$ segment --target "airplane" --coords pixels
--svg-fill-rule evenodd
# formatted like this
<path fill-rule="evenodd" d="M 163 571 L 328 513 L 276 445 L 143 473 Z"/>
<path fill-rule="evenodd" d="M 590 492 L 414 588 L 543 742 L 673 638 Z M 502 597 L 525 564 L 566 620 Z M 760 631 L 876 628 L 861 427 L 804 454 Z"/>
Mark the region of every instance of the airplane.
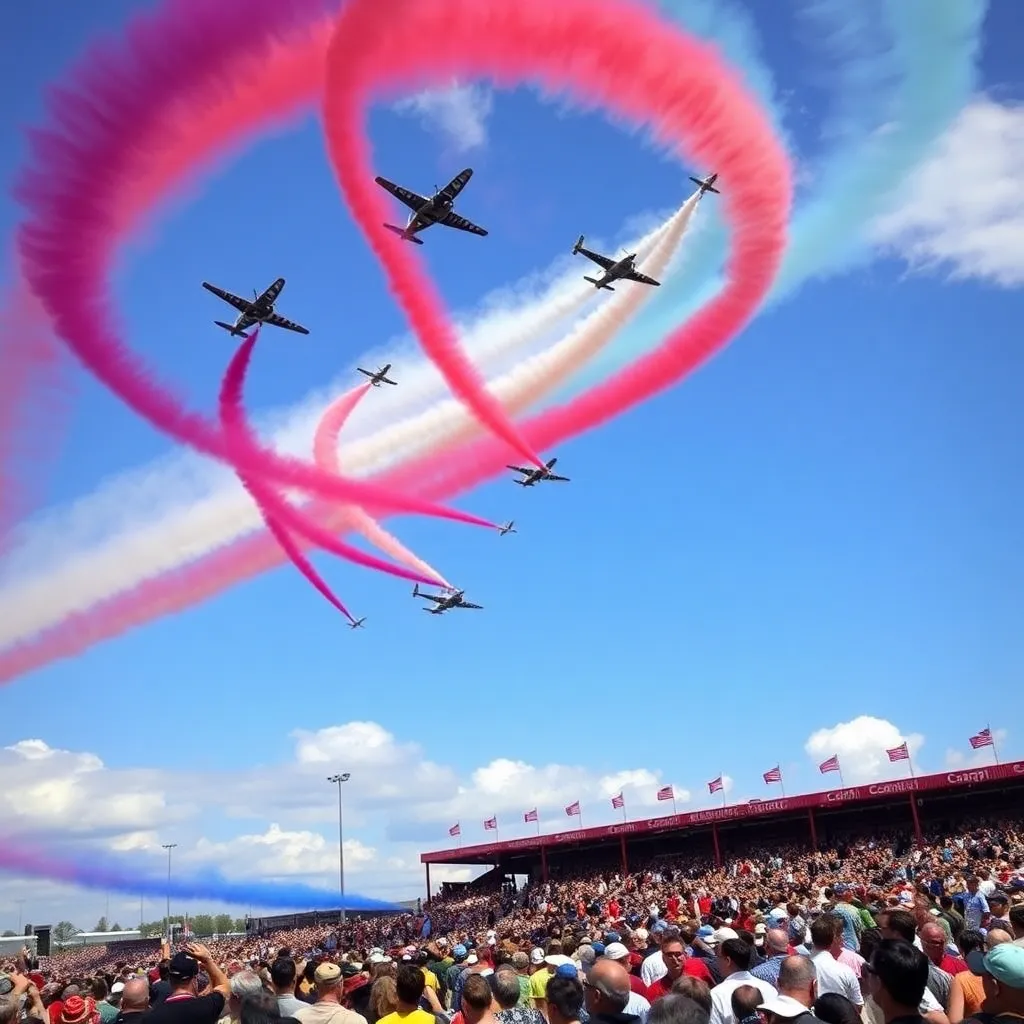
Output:
<path fill-rule="evenodd" d="M 438 190 L 429 199 L 379 176 L 375 178 L 376 183 L 388 191 L 412 210 L 404 229 L 385 222 L 385 227 L 407 241 L 422 245 L 423 241 L 415 235 L 436 223 L 482 236 L 487 236 L 489 232 L 453 211 L 454 201 L 473 175 L 472 168 L 465 168 L 442 189 Z"/>
<path fill-rule="evenodd" d="M 499 535 L 503 536 L 509 533 L 515 533 L 519 532 L 514 527 L 514 521 L 511 520 L 506 523 L 498 525 Z"/>
<path fill-rule="evenodd" d="M 716 180 L 719 174 L 715 173 L 704 179 L 691 176 L 689 180 L 699 185 L 701 195 L 708 191 L 720 194 L 720 190 L 713 187 Z"/>
<path fill-rule="evenodd" d="M 413 591 L 413 596 L 422 598 L 435 602 L 435 607 L 422 609 L 432 614 L 441 614 L 453 608 L 482 609 L 480 605 L 464 601 L 464 591 L 456 589 L 446 589 L 442 595 L 432 595 L 421 592 L 417 583 Z"/>
<path fill-rule="evenodd" d="M 569 478 L 553 474 L 551 471 L 557 462 L 557 458 L 552 458 L 546 464 L 544 468 L 530 468 L 508 465 L 508 468 L 525 475 L 524 479 L 515 479 L 514 482 L 528 488 L 541 480 L 569 482 Z"/>
<path fill-rule="evenodd" d="M 390 369 L 392 364 L 388 363 L 374 373 L 357 366 L 357 370 L 370 378 L 370 383 L 375 387 L 379 387 L 381 383 L 386 383 L 392 385 L 397 385 L 397 382 L 389 379 L 386 375 Z"/>
<path fill-rule="evenodd" d="M 349 628 L 354 629 L 362 628 L 366 620 L 366 616 L 349 623 Z"/>
<path fill-rule="evenodd" d="M 213 321 L 216 325 L 228 331 L 234 336 L 249 337 L 244 333 L 247 328 L 257 324 L 267 324 L 306 335 L 310 333 L 308 329 L 275 313 L 274 305 L 285 285 L 285 278 L 278 278 L 260 295 L 254 290 L 253 301 L 240 297 L 204 281 L 202 286 L 240 311 L 233 325 L 219 321 Z"/>
<path fill-rule="evenodd" d="M 629 254 L 618 260 L 591 251 L 583 247 L 584 238 L 582 234 L 572 250 L 573 255 L 580 253 L 603 268 L 604 272 L 599 278 L 584 276 L 584 280 L 593 284 L 599 289 L 615 290 L 609 283 L 616 280 L 629 280 L 653 286 L 660 286 L 660 282 L 638 272 L 635 268 L 636 253 Z"/>

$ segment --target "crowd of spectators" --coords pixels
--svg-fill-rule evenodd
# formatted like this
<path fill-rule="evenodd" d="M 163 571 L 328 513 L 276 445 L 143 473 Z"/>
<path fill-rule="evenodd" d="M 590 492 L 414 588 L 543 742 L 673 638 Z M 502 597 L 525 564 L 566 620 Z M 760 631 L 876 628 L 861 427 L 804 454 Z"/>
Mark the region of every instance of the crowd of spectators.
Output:
<path fill-rule="evenodd" d="M 971 1024 L 1024 1023 L 1024 824 L 1007 818 L 928 836 L 921 841 L 883 832 L 816 851 L 785 844 L 745 850 L 719 866 L 701 856 L 661 856 L 622 874 L 611 862 L 587 858 L 521 888 L 493 872 L 472 885 L 446 888 L 419 913 L 367 918 L 154 949 L 144 941 L 57 953 L 33 963 L 26 949 L 0 980 L 0 1024 L 212 1024 L 223 1017 L 239 1024 L 543 1024 Z"/>

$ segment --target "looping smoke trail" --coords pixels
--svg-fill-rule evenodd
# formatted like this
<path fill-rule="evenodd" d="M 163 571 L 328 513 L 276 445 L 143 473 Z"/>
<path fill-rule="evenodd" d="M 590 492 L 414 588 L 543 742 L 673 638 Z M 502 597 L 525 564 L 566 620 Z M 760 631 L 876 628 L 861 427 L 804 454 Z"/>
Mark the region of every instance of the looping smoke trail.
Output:
<path fill-rule="evenodd" d="M 411 3 L 399 27 L 409 34 L 391 33 L 401 52 L 392 54 L 407 75 L 440 77 L 498 71 L 502 81 L 512 82 L 517 75 L 539 79 L 547 89 L 579 88 L 634 120 L 653 120 L 656 132 L 664 142 L 691 150 L 703 165 L 729 167 L 724 202 L 737 239 L 725 289 L 697 318 L 639 366 L 607 382 L 597 393 L 530 426 L 550 442 L 584 430 L 673 382 L 702 361 L 752 314 L 773 274 L 783 245 L 791 192 L 788 164 L 765 119 L 711 51 L 666 27 L 646 10 L 615 2 L 594 10 L 582 0 L 566 0 L 555 13 L 540 0 L 526 1 L 498 10 L 485 5 L 449 4 L 457 31 L 435 21 L 439 13 Z M 33 643 L 21 644 L 0 654 L 0 679 L 39 664 L 45 650 L 51 658 L 67 656 L 103 635 L 114 635 L 136 621 L 143 608 L 164 613 L 224 585 L 232 572 L 251 572 L 253 563 L 232 551 L 165 579 L 150 581 L 84 615 L 74 616 Z M 421 494 L 433 491 L 436 478 L 458 491 L 494 474 L 507 452 L 473 446 L 464 467 L 446 467 L 429 458 L 418 460 L 405 473 L 383 476 Z M 443 28 L 429 54 L 419 54 L 417 30 Z M 570 80 L 571 68 L 555 56 L 559 46 L 579 54 L 578 81 Z M 42 232 L 58 262 L 66 235 Z M 365 508 L 388 508 L 387 490 L 383 501 L 355 499 Z M 261 565 L 273 564 L 272 554 L 257 545 L 244 551 L 258 551 Z M 165 40 L 151 54 L 155 62 L 163 55 Z M 488 10 L 493 14 L 493 25 L 479 23 Z M 61 219 L 53 217 L 42 225 L 51 230 Z M 693 111 L 701 112 L 696 124 L 688 123 Z M 102 290 L 102 273 L 92 282 Z M 74 151 L 84 161 L 96 157 Z M 402 58 L 415 62 L 404 68 Z"/>
<path fill-rule="evenodd" d="M 217 424 L 190 410 L 157 383 L 141 361 L 123 345 L 112 325 L 107 284 L 109 268 L 123 233 L 120 204 L 109 199 L 115 186 L 138 181 L 138 122 L 146 124 L 149 108 L 168 109 L 191 94 L 192 81 L 211 74 L 225 48 L 235 44 L 240 27 L 264 17 L 281 32 L 323 6 L 318 2 L 250 0 L 219 3 L 185 0 L 157 14 L 138 17 L 128 29 L 128 45 L 123 51 L 109 45 L 94 49 L 63 90 L 56 90 L 51 99 L 51 126 L 32 136 L 32 158 L 18 190 L 30 214 L 17 235 L 25 276 L 51 316 L 58 335 L 96 377 L 133 410 L 161 431 L 258 479 L 262 477 L 310 491 L 319 497 L 442 518 L 492 528 L 488 520 L 383 490 L 372 484 L 329 475 L 306 463 L 253 446 L 232 455 Z M 270 46 L 265 30 L 252 41 L 260 53 Z"/>
<path fill-rule="evenodd" d="M 326 411 L 318 424 L 313 441 L 314 463 L 325 471 L 340 472 L 338 448 L 340 434 L 349 417 L 373 385 L 367 383 L 341 395 Z M 430 581 L 450 589 L 450 583 L 436 570 L 413 553 L 362 509 L 353 506 L 349 506 L 342 510 L 346 526 L 361 534 L 368 542 L 409 568 L 433 579 Z"/>
<path fill-rule="evenodd" d="M 270 487 L 261 482 L 257 483 L 243 473 L 243 480 L 267 515 L 276 521 L 279 529 L 290 529 L 327 551 L 353 563 L 415 582 L 431 585 L 436 581 L 431 577 L 396 566 L 339 540 L 308 516 L 295 509 Z M 220 398 L 220 413 L 229 450 L 239 455 L 239 462 L 243 461 L 245 450 L 256 446 L 245 418 L 242 399 L 245 377 L 259 332 L 253 332 L 239 347 L 231 361 L 223 380 Z M 341 604 L 336 597 L 332 601 L 337 608 Z"/>

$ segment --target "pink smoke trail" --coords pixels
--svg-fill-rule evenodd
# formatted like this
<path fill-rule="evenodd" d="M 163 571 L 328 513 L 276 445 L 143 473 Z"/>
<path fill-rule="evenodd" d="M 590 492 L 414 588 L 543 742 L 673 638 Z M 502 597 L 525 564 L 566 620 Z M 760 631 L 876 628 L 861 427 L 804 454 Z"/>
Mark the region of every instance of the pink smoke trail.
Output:
<path fill-rule="evenodd" d="M 215 81 L 224 50 L 231 50 L 247 25 L 265 19 L 271 26 L 290 27 L 302 11 L 320 10 L 323 4 L 276 0 L 217 0 L 181 0 L 156 12 L 137 17 L 128 28 L 128 45 L 118 49 L 108 44 L 87 54 L 65 89 L 53 92 L 50 128 L 32 136 L 32 157 L 19 191 L 30 215 L 19 231 L 19 249 L 28 281 L 51 315 L 56 333 L 99 380 L 152 425 L 202 452 L 230 463 L 232 456 L 216 424 L 187 408 L 157 383 L 143 363 L 121 343 L 111 323 L 106 279 L 124 230 L 122 206 L 110 197 L 122 189 L 132 190 L 140 155 L 138 124 L 151 123 L 150 110 L 167 110 L 191 94 L 195 81 Z M 267 477 L 281 484 L 304 488 L 324 498 L 395 511 L 413 512 L 491 528 L 495 525 L 479 517 L 383 490 L 376 485 L 325 474 L 311 465 L 254 447 L 245 449 L 237 468 L 251 478 Z M 248 41 L 255 52 L 266 52 L 270 45 L 265 28 Z"/>
<path fill-rule="evenodd" d="M 594 426 L 670 384 L 705 360 L 752 314 L 777 268 L 791 197 L 789 164 L 766 119 L 710 50 L 663 28 L 645 11 L 613 2 L 593 8 L 578 0 L 565 0 L 557 9 L 532 0 L 502 7 L 438 1 L 433 13 L 410 1 L 386 41 L 409 60 L 438 75 L 486 69 L 492 58 L 506 80 L 532 70 L 550 88 L 568 84 L 569 62 L 561 63 L 555 43 L 566 45 L 573 16 L 582 27 L 573 42 L 585 87 L 620 111 L 643 117 L 646 97 L 658 95 L 658 133 L 695 153 L 702 166 L 723 167 L 724 211 L 734 230 L 734 251 L 726 267 L 727 285 L 713 302 L 637 366 L 621 372 L 593 392 L 533 418 L 522 428 L 534 447 L 542 449 Z M 113 636 L 152 617 L 178 610 L 279 562 L 279 552 L 268 537 L 249 538 L 167 576 L 146 583 L 0 654 L 0 680 L 7 680 L 58 657 L 68 657 L 101 638 Z M 452 455 L 423 457 L 380 478 L 382 484 L 409 488 L 426 497 L 459 492 L 501 472 L 507 453 L 505 446 L 483 440 Z M 405 31 L 423 31 L 436 13 L 452 19 L 433 36 L 429 55 Z M 530 56 L 520 68 L 498 47 L 524 45 Z M 591 27 L 602 38 L 599 48 L 589 36 Z M 485 11 L 492 15 L 486 27 L 477 20 Z M 479 33 L 472 39 L 461 38 L 462 31 Z M 695 127 L 687 122 L 698 111 Z M 548 37 L 549 24 L 559 31 Z"/>
<path fill-rule="evenodd" d="M 346 422 L 358 404 L 371 388 L 371 384 L 363 384 L 343 394 L 329 406 L 318 424 L 313 443 L 314 463 L 325 471 L 340 472 L 338 450 L 339 436 Z M 344 510 L 346 525 L 358 532 L 370 543 L 407 567 L 431 577 L 433 582 L 450 588 L 450 583 L 436 570 L 413 553 L 363 510 L 349 505 Z"/>
<path fill-rule="evenodd" d="M 246 477 L 246 485 L 253 490 L 257 501 L 263 511 L 277 521 L 278 526 L 292 530 L 327 551 L 359 565 L 415 582 L 431 585 L 435 582 L 433 578 L 394 565 L 339 540 L 309 517 L 297 511 L 271 488 Z M 222 383 L 219 406 L 229 451 L 238 453 L 238 461 L 242 462 L 247 449 L 251 450 L 257 445 L 245 418 L 243 403 L 244 383 L 253 350 L 259 333 L 255 332 L 241 343 L 230 363 Z"/>
<path fill-rule="evenodd" d="M 248 480 L 243 474 L 238 474 L 239 480 L 256 503 L 266 526 L 291 562 L 315 589 L 333 606 L 354 624 L 355 619 L 308 559 L 286 529 L 277 522 L 267 502 L 260 496 L 264 489 Z M 244 419 L 240 412 L 244 374 L 244 367 L 238 374 L 238 380 L 231 382 L 231 391 L 225 377 L 220 404 L 221 414 L 221 423 L 225 436 L 242 445 L 249 440 Z M 259 334 L 258 326 L 244 344 L 254 347 Z"/>

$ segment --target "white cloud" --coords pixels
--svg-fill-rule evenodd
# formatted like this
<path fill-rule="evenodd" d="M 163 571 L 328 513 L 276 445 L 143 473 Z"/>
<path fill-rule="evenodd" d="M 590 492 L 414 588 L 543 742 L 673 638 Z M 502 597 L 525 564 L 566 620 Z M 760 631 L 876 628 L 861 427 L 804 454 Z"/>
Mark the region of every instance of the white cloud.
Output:
<path fill-rule="evenodd" d="M 449 88 L 426 90 L 400 100 L 394 104 L 394 109 L 401 113 L 411 113 L 417 115 L 428 129 L 442 132 L 450 148 L 457 154 L 465 153 L 483 146 L 487 143 L 487 122 L 493 108 L 493 94 L 490 88 L 478 84 L 464 85 L 453 83 Z"/>
<path fill-rule="evenodd" d="M 913 269 L 947 272 L 953 279 L 981 279 L 1007 288 L 1024 284 L 1024 105 L 1003 105 L 983 97 L 969 105 L 937 145 L 932 155 L 898 192 L 896 206 L 872 225 L 871 236 L 879 244 L 904 258 Z"/>
<path fill-rule="evenodd" d="M 966 749 L 947 748 L 945 755 L 945 763 L 948 768 L 955 769 L 964 769 L 991 766 L 994 762 L 993 747 L 986 747 L 975 750 L 971 749 L 965 736 Z M 993 736 L 996 752 L 1005 744 L 1009 734 L 1006 729 L 993 729 Z"/>
<path fill-rule="evenodd" d="M 109 769 L 92 752 L 55 750 L 39 739 L 26 739 L 0 752 L 0 766 L 5 782 L 0 805 L 7 841 L 45 844 L 50 854 L 70 858 L 84 850 L 124 858 L 146 874 L 160 874 L 167 861 L 161 843 L 175 841 L 174 866 L 184 873 L 214 869 L 230 880 L 295 881 L 333 889 L 338 869 L 337 804 L 325 777 L 335 769 L 352 772 L 344 787 L 346 880 L 352 892 L 402 900 L 422 894 L 424 873 L 418 857 L 422 850 L 448 847 L 447 827 L 459 820 L 465 843 L 486 841 L 481 821 L 497 813 L 503 838 L 532 834 L 536 826 L 523 823 L 523 812 L 538 806 L 544 831 L 570 830 L 577 822 L 564 816 L 564 807 L 580 799 L 585 826 L 620 820 L 609 800 L 622 790 L 631 818 L 665 811 L 654 795 L 665 782 L 658 771 L 640 767 L 604 774 L 578 764 L 539 764 L 500 758 L 466 771 L 431 761 L 419 743 L 402 741 L 376 722 L 355 721 L 292 733 L 293 751 L 283 764 L 192 776 L 187 769 Z M 60 900 L 50 915 L 78 916 L 85 927 L 104 912 L 95 893 L 0 875 L 0 907 L 23 886 L 30 886 L 40 901 Z M 431 868 L 431 884 L 471 878 L 478 868 Z M 175 802 L 170 793 L 196 794 L 188 805 Z M 112 908 L 111 913 L 134 922 L 138 913 Z M 678 803 L 686 803 L 690 793 L 677 785 Z M 36 916 L 49 912 L 34 904 Z"/>
<path fill-rule="evenodd" d="M 862 715 L 849 721 L 817 730 L 806 741 L 805 750 L 815 763 L 815 770 L 821 762 L 834 755 L 838 754 L 844 783 L 848 785 L 907 774 L 904 762 L 889 762 L 886 751 L 906 741 L 912 759 L 916 758 L 924 743 L 924 737 L 919 734 L 905 734 L 895 725 L 887 720 L 871 716 Z"/>

